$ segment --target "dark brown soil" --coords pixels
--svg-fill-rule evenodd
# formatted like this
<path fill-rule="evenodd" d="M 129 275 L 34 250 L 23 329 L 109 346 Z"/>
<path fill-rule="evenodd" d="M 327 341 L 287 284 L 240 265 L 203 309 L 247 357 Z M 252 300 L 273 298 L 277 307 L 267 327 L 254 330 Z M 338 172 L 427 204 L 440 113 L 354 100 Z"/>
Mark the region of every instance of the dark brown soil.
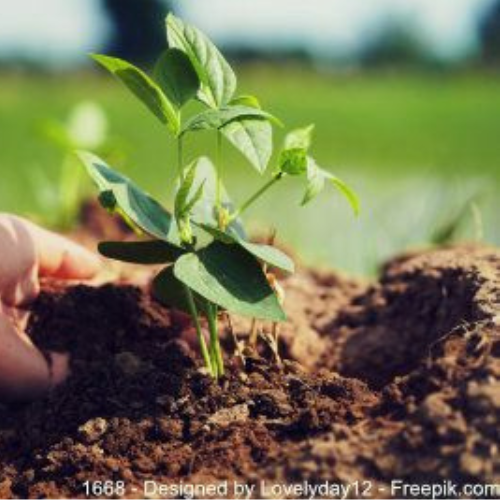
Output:
<path fill-rule="evenodd" d="M 142 496 L 143 480 L 154 479 L 163 483 L 214 483 L 229 479 L 258 485 L 252 496 L 270 495 L 261 489 L 263 480 L 275 483 L 372 481 L 371 497 L 390 496 L 387 486 L 393 478 L 413 482 L 500 483 L 500 252 L 489 248 L 459 247 L 408 255 L 387 263 L 377 284 L 360 283 L 335 274 L 302 271 L 284 281 L 290 320 L 281 330 L 281 352 L 286 361 L 279 367 L 267 348 L 248 354 L 244 368 L 232 353 L 230 338 L 226 338 L 227 374 L 218 384 L 205 375 L 196 353 L 183 338 L 186 319 L 161 307 L 142 289 L 128 285 L 80 286 L 65 288 L 57 283 L 47 283 L 34 309 L 29 332 L 42 349 L 69 351 L 72 356 L 72 374 L 67 383 L 45 398 L 28 404 L 0 405 L 0 497 L 84 497 L 84 480 L 125 480 L 128 497 Z M 237 319 L 233 324 L 241 340 L 249 334 L 248 321 Z"/>
<path fill-rule="evenodd" d="M 132 230 L 119 215 L 112 215 L 101 206 L 97 200 L 90 198 L 83 202 L 79 213 L 76 231 L 76 235 L 95 244 L 95 240 L 120 240 L 132 234 Z"/>

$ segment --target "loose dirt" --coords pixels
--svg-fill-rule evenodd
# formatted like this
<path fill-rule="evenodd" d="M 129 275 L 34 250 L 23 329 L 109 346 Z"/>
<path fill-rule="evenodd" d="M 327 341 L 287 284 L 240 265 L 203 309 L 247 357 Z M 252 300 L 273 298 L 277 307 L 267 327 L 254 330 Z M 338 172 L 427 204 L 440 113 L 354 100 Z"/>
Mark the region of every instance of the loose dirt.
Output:
<path fill-rule="evenodd" d="M 72 374 L 66 383 L 42 399 L 26 404 L 0 404 L 0 497 L 84 497 L 83 483 L 87 480 L 124 480 L 128 497 L 142 496 L 143 481 L 152 479 L 167 484 L 181 482 L 212 483 L 235 480 L 256 485 L 254 496 L 269 495 L 260 482 L 281 483 L 307 481 L 311 484 L 371 480 L 373 497 L 390 497 L 389 483 L 396 478 L 411 482 L 500 483 L 500 251 L 491 248 L 464 246 L 407 254 L 386 264 L 377 283 L 364 283 L 335 274 L 304 269 L 283 281 L 289 320 L 280 330 L 280 353 L 285 362 L 277 364 L 271 351 L 262 340 L 256 350 L 246 349 L 244 365 L 234 353 L 234 344 L 227 330 L 224 341 L 228 374 L 217 383 L 206 377 L 190 335 L 187 318 L 156 303 L 145 288 L 117 282 L 98 286 L 68 286 L 55 282 L 44 282 L 43 292 L 34 305 L 29 331 L 39 348 L 70 352 Z M 245 344 L 250 328 L 248 320 L 233 319 L 235 335 Z"/>

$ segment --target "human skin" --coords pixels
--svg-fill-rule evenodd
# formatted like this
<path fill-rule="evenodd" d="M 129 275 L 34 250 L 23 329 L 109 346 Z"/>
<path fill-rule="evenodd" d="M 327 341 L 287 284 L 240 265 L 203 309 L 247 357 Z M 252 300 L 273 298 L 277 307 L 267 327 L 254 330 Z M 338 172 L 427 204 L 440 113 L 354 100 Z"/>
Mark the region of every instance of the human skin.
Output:
<path fill-rule="evenodd" d="M 100 269 L 100 259 L 91 252 L 63 237 L 45 230 L 26 220 L 13 215 L 0 213 L 0 398 L 17 399 L 28 399 L 44 393 L 65 379 L 68 373 L 68 354 L 49 352 L 44 354 L 35 347 L 25 331 L 28 315 L 29 306 L 40 292 L 40 277 L 50 277 L 66 280 L 84 280 L 93 278 Z"/>

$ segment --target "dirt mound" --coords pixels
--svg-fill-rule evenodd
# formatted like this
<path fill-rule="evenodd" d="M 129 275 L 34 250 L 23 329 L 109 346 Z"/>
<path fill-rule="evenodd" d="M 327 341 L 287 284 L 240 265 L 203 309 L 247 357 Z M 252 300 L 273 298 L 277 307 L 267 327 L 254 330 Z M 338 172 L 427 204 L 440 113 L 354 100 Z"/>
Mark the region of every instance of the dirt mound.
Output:
<path fill-rule="evenodd" d="M 159 306 L 141 289 L 129 286 L 75 287 L 66 289 L 51 282 L 35 306 L 30 330 L 36 342 L 45 349 L 66 350 L 72 352 L 72 375 L 66 384 L 43 399 L 26 405 L 0 405 L 0 497 L 85 496 L 81 486 L 85 480 L 124 479 L 129 494 L 147 478 L 167 483 L 237 479 L 259 485 L 261 480 L 292 482 L 307 480 L 311 483 L 370 480 L 357 495 L 390 496 L 388 485 L 395 477 L 415 482 L 451 479 L 457 482 L 499 483 L 500 401 L 500 252 L 491 249 L 464 247 L 438 250 L 397 259 L 385 266 L 380 282 L 370 286 L 333 275 L 303 272 L 285 281 L 290 321 L 282 330 L 282 345 L 289 359 L 279 368 L 265 352 L 250 354 L 243 370 L 235 357 L 229 356 L 227 374 L 219 384 L 205 376 L 196 354 L 182 338 L 185 320 Z M 244 321 L 236 323 L 240 334 L 249 333 Z M 257 488 L 253 496 L 267 494 Z"/>
<path fill-rule="evenodd" d="M 454 330 L 461 328 L 466 330 L 483 321 L 487 321 L 500 311 L 500 266 L 498 251 L 480 247 L 459 247 L 428 252 L 397 259 L 387 264 L 378 283 L 357 297 L 335 317 L 326 329 L 331 338 L 334 357 L 324 363 L 346 376 L 360 378 L 379 390 L 399 375 L 404 375 L 416 368 L 429 353 L 429 347 Z"/>

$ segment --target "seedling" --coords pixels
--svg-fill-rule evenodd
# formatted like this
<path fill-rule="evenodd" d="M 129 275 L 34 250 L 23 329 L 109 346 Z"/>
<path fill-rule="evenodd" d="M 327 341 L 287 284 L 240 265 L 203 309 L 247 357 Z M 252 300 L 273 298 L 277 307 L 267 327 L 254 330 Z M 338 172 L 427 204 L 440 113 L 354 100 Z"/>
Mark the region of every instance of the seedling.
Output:
<path fill-rule="evenodd" d="M 271 187 L 290 176 L 305 180 L 305 190 L 301 204 L 307 204 L 329 183 L 338 188 L 357 213 L 359 207 L 357 197 L 349 187 L 333 174 L 320 168 L 309 154 L 313 127 L 309 126 L 289 133 L 279 154 L 275 170 L 268 181 L 239 205 L 234 205 L 227 195 L 222 178 L 223 166 L 222 141 L 226 140 L 239 151 L 259 174 L 265 174 L 273 151 L 273 125 L 281 125 L 279 120 L 262 108 L 255 96 L 236 96 L 237 80 L 234 71 L 216 47 L 203 33 L 170 14 L 166 20 L 168 48 L 159 58 L 152 77 L 124 60 L 102 55 L 92 55 L 94 59 L 118 78 L 153 113 L 177 142 L 177 180 L 173 212 L 169 211 L 130 180 L 111 168 L 101 159 L 89 153 L 79 152 L 80 157 L 100 190 L 100 201 L 105 208 L 122 215 L 149 239 L 133 242 L 102 242 L 98 248 L 104 256 L 126 262 L 166 265 L 153 280 L 153 293 L 164 304 L 185 311 L 191 315 L 206 368 L 213 377 L 218 378 L 225 372 L 219 340 L 218 325 L 220 313 L 231 313 L 274 322 L 281 322 L 286 318 L 279 299 L 264 270 L 274 268 L 291 273 L 295 265 L 287 255 L 270 245 L 253 243 L 248 240 L 240 217 Z M 207 156 L 186 160 L 184 138 L 199 131 L 212 131 L 216 147 L 215 166 Z M 189 117 L 185 116 L 185 104 L 194 99 L 203 104 L 203 110 Z M 206 319 L 209 332 L 208 345 L 202 331 L 202 318 Z M 209 243 L 200 243 L 202 233 L 209 239 Z"/>
<path fill-rule="evenodd" d="M 109 151 L 110 142 L 108 138 L 106 117 L 102 109 L 95 102 L 85 101 L 75 105 L 66 122 L 51 120 L 44 122 L 41 130 L 46 140 L 55 147 L 61 155 L 61 164 L 59 168 L 57 182 L 52 181 L 46 170 L 34 170 L 34 193 L 41 211 L 45 214 L 46 224 L 61 230 L 67 230 L 72 228 L 83 199 L 87 193 L 83 187 L 82 171 L 73 154 L 75 149 L 86 148 L 91 148 L 98 151 L 102 154 Z"/>

